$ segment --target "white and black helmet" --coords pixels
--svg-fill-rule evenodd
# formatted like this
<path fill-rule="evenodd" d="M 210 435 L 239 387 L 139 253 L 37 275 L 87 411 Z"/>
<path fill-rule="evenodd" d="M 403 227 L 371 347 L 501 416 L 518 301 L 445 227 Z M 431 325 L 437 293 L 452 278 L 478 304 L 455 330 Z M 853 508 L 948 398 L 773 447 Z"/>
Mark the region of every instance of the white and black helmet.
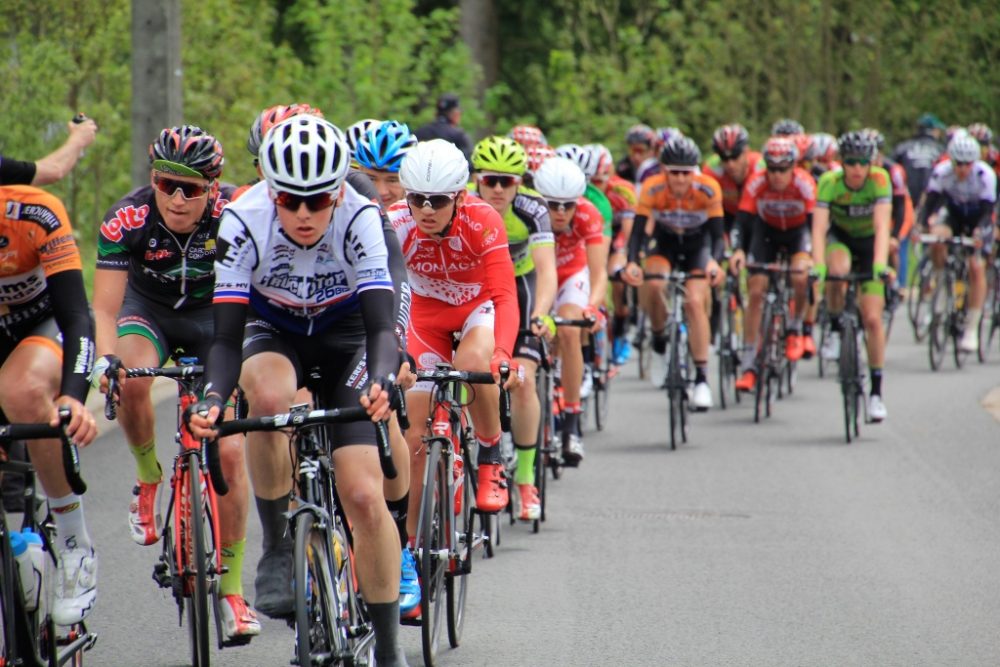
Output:
<path fill-rule="evenodd" d="M 583 195 L 586 189 L 587 179 L 583 172 L 573 160 L 557 156 L 546 159 L 534 173 L 533 188 L 547 200 L 566 203 L 574 202 Z"/>
<path fill-rule="evenodd" d="M 980 157 L 980 144 L 971 134 L 965 133 L 960 134 L 956 133 L 949 143 L 947 149 L 949 157 L 955 162 L 967 163 L 977 161 Z"/>
<path fill-rule="evenodd" d="M 568 159 L 575 163 L 583 172 L 588 180 L 597 174 L 598 161 L 590 149 L 586 147 L 575 144 L 564 144 L 559 146 L 555 150 L 557 156 Z"/>
<path fill-rule="evenodd" d="M 443 139 L 434 139 L 418 143 L 403 158 L 399 172 L 400 183 L 407 192 L 425 194 L 447 194 L 464 191 L 469 179 L 469 164 L 462 151 L 453 144 Z"/>
<path fill-rule="evenodd" d="M 342 132 L 330 122 L 312 115 L 298 115 L 290 118 L 274 126 L 264 138 L 258 156 L 259 162 L 264 178 L 273 192 L 284 192 L 304 196 L 322 193 L 338 193 L 347 175 L 350 161 L 349 151 Z"/>
<path fill-rule="evenodd" d="M 378 128 L 382 121 L 371 118 L 367 118 L 355 122 L 347 127 L 345 134 L 347 144 L 352 156 L 354 155 L 357 150 L 359 144 L 365 135 L 370 131 Z"/>

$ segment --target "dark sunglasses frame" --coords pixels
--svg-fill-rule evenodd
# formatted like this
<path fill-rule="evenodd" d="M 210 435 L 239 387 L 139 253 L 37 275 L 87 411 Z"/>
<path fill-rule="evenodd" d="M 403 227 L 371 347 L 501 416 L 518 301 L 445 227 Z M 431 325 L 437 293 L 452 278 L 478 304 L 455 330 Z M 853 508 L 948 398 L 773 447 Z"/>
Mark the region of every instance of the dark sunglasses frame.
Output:
<path fill-rule="evenodd" d="M 842 163 L 846 166 L 867 166 L 871 164 L 871 160 L 863 159 L 856 159 L 852 158 L 850 159 L 844 159 Z"/>
<path fill-rule="evenodd" d="M 315 213 L 326 209 L 334 205 L 336 201 L 336 195 L 332 193 L 319 193 L 305 196 L 284 192 L 279 192 L 274 195 L 273 199 L 276 205 L 290 211 L 298 211 L 303 202 L 308 210 Z"/>
<path fill-rule="evenodd" d="M 489 174 L 487 175 L 481 175 L 478 177 L 481 184 L 488 188 L 494 188 L 498 183 L 505 189 L 520 183 L 520 179 L 516 176 L 510 175 L 503 175 Z"/>
<path fill-rule="evenodd" d="M 575 201 L 569 202 L 546 200 L 546 204 L 549 210 L 561 212 L 573 210 L 576 208 L 577 204 Z"/>
<path fill-rule="evenodd" d="M 179 181 L 169 177 L 154 174 L 153 179 L 153 186 L 159 191 L 169 197 L 173 197 L 177 190 L 180 190 L 183 198 L 189 200 L 198 199 L 205 196 L 212 190 L 213 181 L 203 184 L 183 181 Z"/>
<path fill-rule="evenodd" d="M 768 172 L 777 173 L 787 173 L 793 169 L 793 165 L 784 166 L 780 167 L 776 166 L 767 166 L 766 169 Z"/>
<path fill-rule="evenodd" d="M 666 173 L 676 176 L 681 175 L 694 175 L 694 170 L 688 169 L 672 169 L 669 168 L 665 169 Z"/>
<path fill-rule="evenodd" d="M 420 209 L 428 205 L 434 210 L 442 210 L 455 201 L 458 193 L 425 195 L 421 193 L 406 193 L 405 198 L 410 207 Z"/>
<path fill-rule="evenodd" d="M 745 152 L 741 151 L 742 152 L 731 154 L 719 154 L 719 157 L 722 162 L 728 162 L 737 160 L 743 156 Z"/>

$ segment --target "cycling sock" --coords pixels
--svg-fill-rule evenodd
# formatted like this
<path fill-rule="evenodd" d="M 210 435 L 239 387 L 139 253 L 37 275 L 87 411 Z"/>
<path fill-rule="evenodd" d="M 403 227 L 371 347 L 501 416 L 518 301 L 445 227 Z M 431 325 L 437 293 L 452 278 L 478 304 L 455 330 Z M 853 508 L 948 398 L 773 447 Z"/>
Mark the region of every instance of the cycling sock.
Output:
<path fill-rule="evenodd" d="M 150 484 L 159 482 L 162 478 L 162 472 L 157 457 L 155 443 L 155 438 L 151 438 L 148 442 L 136 445 L 129 443 L 129 448 L 136 462 L 137 476 L 140 482 Z"/>
<path fill-rule="evenodd" d="M 227 570 L 221 577 L 219 585 L 219 596 L 238 595 L 242 597 L 243 592 L 242 581 L 242 570 L 246 541 L 246 537 L 229 543 L 223 542 L 221 546 L 222 564 Z"/>
<path fill-rule="evenodd" d="M 517 464 L 515 474 L 515 483 L 519 485 L 528 484 L 534 484 L 535 474 L 535 462 L 537 449 L 535 445 L 520 445 L 515 442 L 514 446 L 516 450 Z"/>
<path fill-rule="evenodd" d="M 659 332 L 653 332 L 651 344 L 653 352 L 657 354 L 665 354 L 669 340 L 664 331 Z"/>
<path fill-rule="evenodd" d="M 753 369 L 755 362 L 755 357 L 756 347 L 754 344 L 746 345 L 746 343 L 740 356 L 741 366 L 741 370 L 744 372 Z"/>
<path fill-rule="evenodd" d="M 695 384 L 703 383 L 707 383 L 707 363 L 700 363 L 700 364 L 696 362 L 695 371 L 696 369 L 695 378 Z"/>
<path fill-rule="evenodd" d="M 484 437 L 477 433 L 475 434 L 478 444 L 477 465 L 487 464 L 502 464 L 502 457 L 500 447 L 497 446 L 502 434 L 499 431 L 494 437 Z"/>
<path fill-rule="evenodd" d="M 77 548 L 92 548 L 92 542 L 86 527 L 81 496 L 72 493 L 68 495 L 58 498 L 49 497 L 48 502 L 56 527 L 57 545 L 60 550 L 65 550 Z"/>
<path fill-rule="evenodd" d="M 871 395 L 876 395 L 881 396 L 882 381 L 883 373 L 881 368 L 870 368 L 871 391 Z"/>
<path fill-rule="evenodd" d="M 375 636 L 375 659 L 377 664 L 393 667 L 407 664 L 398 645 L 399 611 L 399 598 L 392 602 L 380 603 L 368 602 L 367 607 L 371 618 Z"/>
<path fill-rule="evenodd" d="M 567 402 L 565 405 L 562 428 L 562 433 L 564 437 L 574 434 L 579 434 L 579 421 L 581 409 L 581 405 L 579 402 L 571 403 Z"/>
<path fill-rule="evenodd" d="M 813 323 L 809 321 L 804 321 L 802 327 L 803 335 L 811 335 L 813 326 Z"/>
<path fill-rule="evenodd" d="M 408 534 L 406 524 L 408 511 L 409 493 L 407 492 L 401 499 L 393 500 L 386 500 L 386 504 L 395 523 L 399 534 L 401 548 L 405 548 L 408 542 Z"/>
<path fill-rule="evenodd" d="M 979 325 L 978 324 L 982 314 L 982 309 L 980 308 L 978 309 L 968 308 L 966 314 L 966 322 L 974 327 Z"/>
<path fill-rule="evenodd" d="M 613 315 L 612 324 L 612 337 L 616 339 L 626 336 L 627 316 L 617 315 Z"/>
<path fill-rule="evenodd" d="M 793 318 L 789 323 L 789 333 L 800 333 L 803 329 L 803 320 L 800 318 Z"/>
<path fill-rule="evenodd" d="M 288 510 L 290 500 L 286 494 L 276 499 L 265 499 L 254 496 L 262 529 L 262 550 L 265 554 L 275 549 L 284 541 L 290 542 L 290 536 L 286 535 L 288 526 L 288 520 L 285 514 Z"/>
<path fill-rule="evenodd" d="M 842 330 L 840 319 L 840 312 L 836 313 L 830 312 L 830 330 L 833 332 L 841 332 Z"/>

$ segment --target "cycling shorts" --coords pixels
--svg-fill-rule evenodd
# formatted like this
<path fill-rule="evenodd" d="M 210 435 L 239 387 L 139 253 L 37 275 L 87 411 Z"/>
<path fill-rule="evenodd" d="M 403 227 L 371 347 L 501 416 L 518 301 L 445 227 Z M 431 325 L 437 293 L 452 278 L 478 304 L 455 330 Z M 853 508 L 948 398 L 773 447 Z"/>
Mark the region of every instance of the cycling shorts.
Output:
<path fill-rule="evenodd" d="M 835 227 L 831 227 L 827 239 L 827 255 L 836 248 L 844 249 L 851 255 L 851 271 L 857 273 L 873 273 L 874 245 L 874 236 L 866 237 L 853 237 Z M 863 283 L 861 287 L 861 293 L 884 296 L 884 287 L 882 281 L 875 276 L 874 279 Z"/>
<path fill-rule="evenodd" d="M 322 402 L 326 408 L 349 407 L 357 406 L 362 390 L 368 383 L 365 349 L 365 332 L 360 313 L 344 318 L 334 328 L 312 336 L 296 334 L 281 330 L 251 311 L 246 322 L 243 349 L 243 361 L 255 355 L 266 352 L 278 353 L 288 359 L 293 366 L 298 388 L 305 386 L 308 373 L 317 367 L 322 375 Z M 370 420 L 327 426 L 332 449 L 350 445 L 377 445 L 375 430 Z"/>
<path fill-rule="evenodd" d="M 433 370 L 438 363 L 451 363 L 456 334 L 460 340 L 474 327 L 485 327 L 494 332 L 495 310 L 492 300 L 485 300 L 472 309 L 442 307 L 431 313 L 420 313 L 423 300 L 415 301 L 411 316 L 408 337 L 408 351 L 416 361 L 418 370 Z M 433 382 L 418 382 L 411 391 L 430 392 L 433 388 Z"/>
<path fill-rule="evenodd" d="M 534 270 L 515 278 L 520 314 L 519 332 L 515 342 L 513 356 L 530 360 L 537 364 L 541 362 L 541 345 L 536 337 L 525 332 L 530 331 L 531 323 L 530 319 L 533 312 L 535 303 L 536 274 Z"/>
<path fill-rule="evenodd" d="M 13 351 L 19 346 L 38 345 L 50 349 L 61 361 L 63 353 L 62 336 L 54 317 L 50 315 L 46 318 L 20 323 L 12 323 L 7 326 L 0 326 L 0 366 L 4 363 Z M 0 317 L 0 324 L 4 324 L 5 318 Z"/>
<path fill-rule="evenodd" d="M 176 310 L 147 298 L 127 286 L 122 306 L 117 319 L 118 336 L 139 335 L 148 339 L 154 346 L 159 357 L 159 364 L 164 364 L 175 350 L 183 349 L 186 356 L 193 356 L 204 362 L 213 337 L 214 317 L 211 303 L 183 310 Z"/>
<path fill-rule="evenodd" d="M 811 254 L 812 250 L 811 241 L 811 231 L 809 226 L 805 225 L 785 231 L 779 230 L 763 222 L 758 217 L 753 220 L 753 227 L 750 246 L 748 254 L 748 261 L 758 263 L 771 263 L 776 261 L 780 252 L 784 252 L 790 259 L 799 254 Z"/>
<path fill-rule="evenodd" d="M 947 207 L 941 207 L 936 224 L 948 227 L 955 237 L 971 237 L 975 235 L 980 237 L 983 243 L 978 253 L 986 259 L 991 258 L 994 239 L 994 231 L 995 225 L 991 225 L 980 233 L 977 229 L 977 221 L 973 219 L 963 219 L 951 214 Z"/>
<path fill-rule="evenodd" d="M 706 246 L 705 239 L 706 230 L 680 235 L 662 228 L 657 228 L 647 248 L 647 257 L 658 256 L 666 259 L 672 269 L 679 270 L 689 273 L 693 271 L 704 271 L 711 257 L 710 248 Z"/>
<path fill-rule="evenodd" d="M 554 306 L 554 310 L 557 311 L 564 305 L 575 305 L 585 309 L 589 304 L 590 296 L 590 282 L 589 269 L 585 267 L 578 272 L 568 277 L 559 284 Z"/>

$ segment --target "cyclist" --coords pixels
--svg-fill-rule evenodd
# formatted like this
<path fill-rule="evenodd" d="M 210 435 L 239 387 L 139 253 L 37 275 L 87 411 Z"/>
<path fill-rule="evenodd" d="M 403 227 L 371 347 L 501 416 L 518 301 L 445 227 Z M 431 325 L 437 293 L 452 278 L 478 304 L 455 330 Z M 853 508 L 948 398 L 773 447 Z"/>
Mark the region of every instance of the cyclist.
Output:
<path fill-rule="evenodd" d="M 522 178 L 522 181 L 526 187 L 531 188 L 533 184 L 533 175 L 544 161 L 551 157 L 556 157 L 555 149 L 545 144 L 541 144 L 525 148 L 527 162 L 525 174 Z"/>
<path fill-rule="evenodd" d="M 696 172 L 701 159 L 700 151 L 691 138 L 681 136 L 673 139 L 664 146 L 660 158 L 664 171 L 643 184 L 628 249 L 628 264 L 622 278 L 640 289 L 640 302 L 648 314 L 653 336 L 652 342 L 655 365 L 651 380 L 658 389 L 665 384 L 668 372 L 665 333 L 666 319 L 665 286 L 662 280 L 643 281 L 643 269 L 637 264 L 640 252 L 647 244 L 647 222 L 653 222 L 653 240 L 646 249 L 646 270 L 651 273 L 669 273 L 674 267 L 695 276 L 707 276 L 708 280 L 691 280 L 687 285 L 685 308 L 690 336 L 690 347 L 696 370 L 695 385 L 691 400 L 695 409 L 706 410 L 712 406 L 712 394 L 706 379 L 709 348 L 709 284 L 716 287 L 724 278 L 718 264 L 724 249 L 723 216 L 721 189 L 712 177 Z"/>
<path fill-rule="evenodd" d="M 969 256 L 969 290 L 967 300 L 967 324 L 960 343 L 960 348 L 968 353 L 978 350 L 978 325 L 986 295 L 985 269 L 982 260 L 991 256 L 993 237 L 993 211 L 996 201 L 996 172 L 980 159 L 980 145 L 970 134 L 957 134 L 947 146 L 948 161 L 938 164 L 931 173 L 918 223 L 921 229 L 930 229 L 930 233 L 941 238 L 956 236 L 973 236 L 978 240 L 980 253 Z M 931 249 L 931 259 L 936 271 L 940 273 L 943 269 L 948 249 L 939 245 Z"/>
<path fill-rule="evenodd" d="M 590 181 L 607 195 L 613 211 L 612 230 L 612 241 L 608 254 L 608 275 L 616 275 L 627 263 L 627 240 L 630 236 L 638 199 L 635 187 L 631 182 L 614 173 L 611 153 L 605 146 L 597 144 L 593 149 L 598 161 L 597 173 Z M 624 284 L 616 281 L 612 287 L 613 318 L 610 330 L 612 345 L 612 360 L 615 365 L 622 366 L 627 362 L 631 351 L 631 347 L 626 337 L 626 329 L 629 313 Z"/>
<path fill-rule="evenodd" d="M 609 246 L 612 238 L 613 209 L 607 195 L 590 181 L 596 176 L 598 168 L 598 156 L 594 155 L 590 146 L 584 146 L 576 144 L 564 144 L 555 149 L 557 155 L 571 160 L 582 170 L 588 180 L 584 196 L 598 209 L 604 222 L 604 234 Z"/>
<path fill-rule="evenodd" d="M 233 186 L 219 182 L 225 157 L 217 138 L 192 124 L 165 128 L 149 147 L 151 183 L 132 191 L 110 207 L 100 228 L 94 284 L 94 302 L 98 361 L 94 378 L 107 391 L 105 372 L 109 366 L 141 367 L 162 366 L 177 348 L 204 361 L 213 326 L 211 297 L 214 281 L 213 265 L 220 214 L 232 196 Z M 136 481 L 129 506 L 128 521 L 132 540 L 142 546 L 158 542 L 162 525 L 160 499 L 162 476 L 155 444 L 155 413 L 151 398 L 152 378 L 121 379 L 119 421 L 136 465 Z M 241 436 L 221 440 L 219 450 L 224 474 L 233 492 L 218 498 L 223 565 L 229 569 L 220 582 L 224 628 L 227 638 L 256 636 L 261 626 L 242 595 L 242 563 L 245 550 L 248 487 Z"/>
<path fill-rule="evenodd" d="M 535 458 L 537 451 L 541 408 L 535 384 L 535 374 L 542 359 L 537 336 L 552 336 L 548 326 L 543 321 L 551 309 L 556 295 L 556 258 L 549 212 L 538 193 L 520 184 L 527 165 L 526 152 L 516 140 L 492 135 L 480 141 L 473 150 L 472 165 L 476 175 L 469 190 L 492 206 L 503 218 L 515 275 L 520 316 L 519 329 L 533 335 L 519 334 L 514 347 L 514 357 L 525 373 L 525 383 L 512 394 L 512 437 L 517 459 L 515 478 L 521 497 L 521 519 L 534 520 L 540 517 L 541 507 L 537 488 L 534 483 Z"/>
<path fill-rule="evenodd" d="M 757 171 L 762 155 L 758 152 L 749 150 L 749 134 L 743 126 L 738 124 L 720 126 L 713 135 L 712 147 L 717 159 L 707 161 L 704 167 L 704 172 L 715 179 L 719 184 L 722 194 L 726 235 L 731 234 L 734 221 L 739 210 L 742 192 L 750 177 Z"/>
<path fill-rule="evenodd" d="M 96 421 L 85 405 L 94 352 L 94 323 L 86 300 L 80 257 L 66 211 L 60 199 L 38 188 L 25 186 L 0 186 L 0 237 L 4 238 L 3 262 L 0 266 L 0 392 L 0 417 L 15 422 L 59 424 L 56 407 L 69 407 L 72 416 L 67 431 L 71 440 L 84 447 L 92 442 L 97 434 Z M 90 613 L 96 600 L 98 559 L 85 522 L 82 498 L 71 491 L 65 476 L 58 440 L 31 440 L 26 445 L 54 519 L 57 535 L 54 546 L 58 555 L 52 618 L 57 625 L 77 624 Z"/>
<path fill-rule="evenodd" d="M 908 239 L 914 222 L 914 209 L 906 181 L 906 173 L 902 166 L 884 155 L 885 143 L 885 137 L 879 130 L 867 127 L 864 131 L 868 133 L 875 139 L 878 153 L 873 165 L 884 168 L 889 174 L 892 184 L 892 226 L 890 240 L 889 264 L 902 279 L 906 278 L 901 264 L 901 250 L 903 242 Z"/>
<path fill-rule="evenodd" d="M 265 135 L 258 155 L 264 179 L 224 211 L 220 224 L 214 297 L 215 327 L 205 370 L 205 398 L 186 415 L 193 435 L 210 438 L 225 401 L 238 379 L 248 399 L 251 417 L 288 411 L 307 370 L 318 365 L 326 376 L 324 403 L 343 406 L 359 400 L 374 421 L 389 417 L 388 390 L 400 359 L 393 330 L 393 292 L 379 208 L 345 183 L 350 157 L 342 132 L 326 120 L 304 113 L 277 124 Z M 400 551 L 398 537 L 383 495 L 383 478 L 371 446 L 377 444 L 372 424 L 352 423 L 330 428 L 339 494 L 352 527 L 359 581 L 372 616 L 378 664 L 405 665 L 398 641 Z M 264 552 L 258 567 L 256 609 L 272 617 L 286 617 L 293 612 L 292 541 L 286 530 L 292 463 L 283 435 L 260 433 L 248 437 L 248 461 L 264 534 Z"/>
<path fill-rule="evenodd" d="M 320 110 L 307 104 L 295 103 L 289 105 L 276 105 L 265 109 L 258 114 L 251 127 L 246 144 L 247 149 L 253 158 L 253 162 L 257 175 L 250 183 L 239 187 L 232 193 L 231 201 L 235 201 L 254 185 L 261 180 L 262 176 L 259 165 L 258 154 L 263 137 L 273 126 L 282 121 L 295 115 L 304 114 L 311 114 L 322 118 L 323 114 Z"/>
<path fill-rule="evenodd" d="M 595 323 L 591 329 L 591 334 L 606 325 L 600 309 L 604 302 L 607 282 L 607 260 L 603 232 L 603 224 L 599 212 L 584 196 L 587 179 L 577 165 L 568 159 L 556 157 L 545 161 L 535 175 L 535 183 L 549 210 L 556 239 L 559 289 L 554 308 L 558 316 L 565 319 L 593 318 Z M 571 327 L 562 327 L 558 332 L 561 380 L 564 393 L 565 407 L 561 433 L 563 461 L 571 466 L 579 465 L 584 453 L 579 417 L 581 410 L 581 388 L 584 376 L 583 332 Z"/>
<path fill-rule="evenodd" d="M 994 135 L 992 129 L 984 123 L 974 123 L 967 128 L 970 135 L 971 135 L 980 143 L 980 159 L 992 167 L 994 171 L 1000 176 L 1000 152 L 993 144 Z M 998 184 L 1000 184 L 1000 178 L 998 178 Z"/>
<path fill-rule="evenodd" d="M 638 185 L 637 173 L 640 166 L 648 160 L 657 158 L 655 131 L 649 126 L 644 124 L 637 124 L 628 129 L 625 139 L 628 153 L 615 164 L 615 171 L 619 177 Z"/>
<path fill-rule="evenodd" d="M 351 156 L 352 166 L 357 167 L 357 163 L 355 160 L 355 155 L 358 145 L 363 137 L 371 130 L 379 126 L 382 121 L 371 118 L 365 118 L 357 121 L 349 126 L 345 132 L 345 137 Z"/>
<path fill-rule="evenodd" d="M 842 168 L 837 160 L 837 139 L 833 135 L 821 132 L 812 135 L 809 151 L 806 155 L 806 161 L 810 172 L 814 179 L 819 179 L 825 172 Z"/>
<path fill-rule="evenodd" d="M 512 128 L 508 134 L 508 137 L 514 139 L 526 150 L 539 145 L 548 145 L 547 139 L 541 129 L 535 126 L 527 125 L 517 125 Z"/>
<path fill-rule="evenodd" d="M 877 144 L 870 135 L 860 131 L 844 133 L 837 141 L 844 170 L 827 172 L 819 180 L 816 209 L 813 214 L 812 237 L 814 267 L 821 281 L 826 277 L 828 265 L 830 275 L 843 276 L 852 271 L 872 274 L 873 279 L 861 285 L 860 308 L 867 346 L 871 385 L 868 408 L 869 418 L 876 423 L 885 420 L 887 413 L 882 397 L 882 385 L 885 342 L 882 321 L 884 290 L 881 278 L 888 270 L 889 241 L 891 229 L 891 179 L 885 170 L 872 164 L 877 155 Z M 846 285 L 830 283 L 826 287 L 826 305 L 831 318 L 831 331 L 821 353 L 825 359 L 838 359 L 840 346 L 840 330 L 839 313 L 843 310 Z"/>
<path fill-rule="evenodd" d="M 500 365 L 511 362 L 519 322 L 516 284 L 503 220 L 493 207 L 468 193 L 469 165 L 459 148 L 442 139 L 421 142 L 403 159 L 400 174 L 407 198 L 389 208 L 389 217 L 399 237 L 407 262 L 413 295 L 408 341 L 418 369 L 432 369 L 439 363 L 451 363 L 459 370 L 490 372 L 499 380 Z M 477 387 L 470 409 L 478 445 L 478 486 L 475 506 L 481 511 L 493 513 L 502 510 L 509 503 L 501 456 L 497 387 L 486 385 Z M 422 428 L 410 428 L 406 435 L 411 454 L 410 533 L 415 531 L 426 455 L 422 451 Z M 429 383 L 418 382 L 407 394 L 407 408 L 411 424 L 425 424 L 429 413 Z M 521 382 L 516 371 L 509 378 L 506 386 L 513 391 Z M 453 354 L 453 342 L 457 334 L 461 338 Z"/>
<path fill-rule="evenodd" d="M 378 193 L 382 205 L 387 208 L 404 197 L 404 192 L 399 180 L 399 167 L 404 156 L 418 141 L 406 125 L 394 120 L 388 120 L 372 127 L 360 137 L 352 153 L 360 171 L 371 179 Z"/>
<path fill-rule="evenodd" d="M 787 253 L 790 267 L 794 272 L 790 278 L 794 297 L 792 315 L 785 342 L 785 353 L 790 362 L 814 354 L 815 348 L 810 334 L 811 324 L 803 321 L 807 312 L 807 272 L 810 266 L 810 222 L 816 199 L 816 184 L 805 169 L 797 167 L 798 151 L 795 143 L 785 137 L 771 137 L 764 146 L 765 172 L 753 174 L 745 187 L 733 233 L 734 250 L 730 262 L 730 270 L 738 276 L 748 255 L 753 262 L 771 263 L 777 260 L 779 252 Z M 755 357 L 763 303 L 769 280 L 768 273 L 752 271 L 748 281 L 750 299 L 744 326 L 744 349 L 741 358 L 742 376 L 736 381 L 736 389 L 752 392 L 756 384 Z"/>

